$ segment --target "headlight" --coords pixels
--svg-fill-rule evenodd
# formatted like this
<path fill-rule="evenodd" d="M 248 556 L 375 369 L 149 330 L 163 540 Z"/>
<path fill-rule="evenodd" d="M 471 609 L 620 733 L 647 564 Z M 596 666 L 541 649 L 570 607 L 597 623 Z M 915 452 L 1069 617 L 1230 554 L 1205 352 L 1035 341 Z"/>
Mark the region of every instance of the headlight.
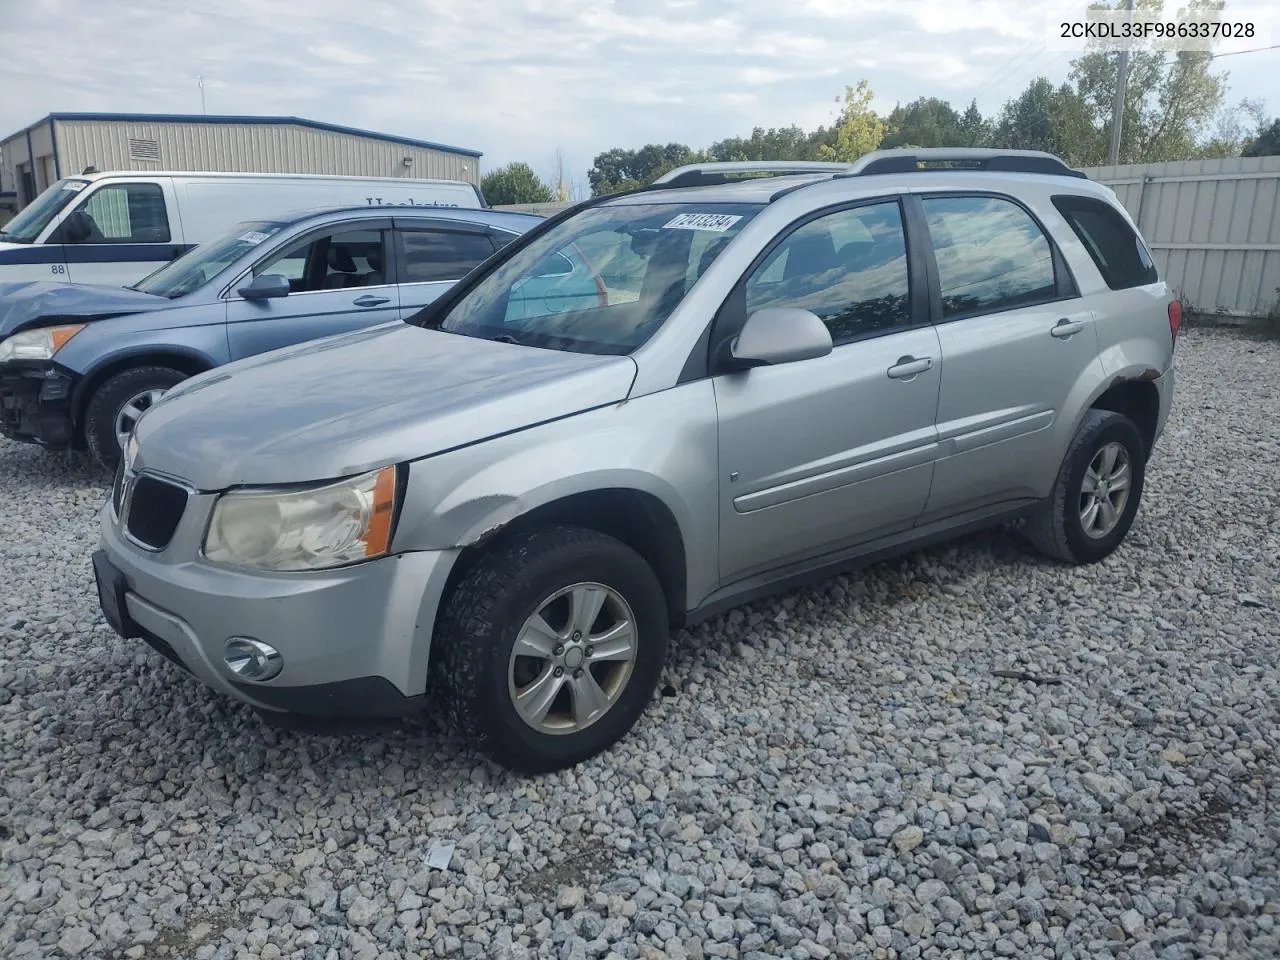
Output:
<path fill-rule="evenodd" d="M 209 561 L 241 567 L 277 571 L 309 571 L 342 566 L 385 554 L 389 548 L 396 497 L 396 468 L 391 466 L 321 487 L 298 490 L 257 490 L 227 493 L 217 500 L 204 545 L 204 555 Z"/>
<path fill-rule="evenodd" d="M 85 326 L 82 324 L 31 329 L 17 333 L 0 342 L 0 362 L 11 360 L 49 360 L 69 340 Z"/>

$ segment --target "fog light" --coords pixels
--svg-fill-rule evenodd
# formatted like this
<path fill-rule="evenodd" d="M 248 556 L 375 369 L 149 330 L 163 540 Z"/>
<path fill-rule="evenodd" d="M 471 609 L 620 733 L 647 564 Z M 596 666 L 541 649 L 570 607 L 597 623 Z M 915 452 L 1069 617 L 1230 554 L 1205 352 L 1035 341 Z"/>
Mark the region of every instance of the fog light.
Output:
<path fill-rule="evenodd" d="M 254 639 L 242 637 L 233 637 L 226 642 L 224 660 L 229 669 L 241 679 L 256 681 L 264 681 L 272 679 L 279 674 L 283 666 L 283 661 L 279 651 L 267 644 Z"/>

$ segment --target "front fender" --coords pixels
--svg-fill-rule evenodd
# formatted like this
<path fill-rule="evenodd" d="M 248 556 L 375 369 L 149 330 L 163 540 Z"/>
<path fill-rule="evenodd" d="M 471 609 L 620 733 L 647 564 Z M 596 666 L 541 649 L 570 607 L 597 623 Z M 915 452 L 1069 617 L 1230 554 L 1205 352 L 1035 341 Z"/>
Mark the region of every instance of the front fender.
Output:
<path fill-rule="evenodd" d="M 103 371 L 120 366 L 135 358 L 140 362 L 162 362 L 165 357 L 182 359 L 190 366 L 210 368 L 229 362 L 224 313 L 210 307 L 204 322 L 193 322 L 199 315 L 188 315 L 182 325 L 160 325 L 155 322 L 163 313 L 122 317 L 92 322 L 68 341 L 55 358 L 60 365 L 80 376 L 72 402 L 78 405 L 84 399 L 83 394 Z"/>
<path fill-rule="evenodd" d="M 684 543 L 687 595 L 692 601 L 713 590 L 718 574 L 718 473 L 715 404 L 710 381 L 704 380 L 562 419 L 411 463 L 394 550 L 445 550 L 472 545 L 534 509 L 580 494 L 617 489 L 638 491 L 658 499 L 673 515 Z"/>

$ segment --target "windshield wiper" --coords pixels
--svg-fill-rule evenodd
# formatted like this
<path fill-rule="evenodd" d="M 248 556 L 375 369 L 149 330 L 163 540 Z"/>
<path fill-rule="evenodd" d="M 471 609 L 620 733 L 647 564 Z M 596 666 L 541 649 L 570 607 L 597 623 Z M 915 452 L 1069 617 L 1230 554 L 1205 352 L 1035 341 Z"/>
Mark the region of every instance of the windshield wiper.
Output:
<path fill-rule="evenodd" d="M 518 339 L 510 334 L 504 334 L 489 338 L 495 342 L 500 342 L 518 345 L 529 346 L 527 342 Z"/>

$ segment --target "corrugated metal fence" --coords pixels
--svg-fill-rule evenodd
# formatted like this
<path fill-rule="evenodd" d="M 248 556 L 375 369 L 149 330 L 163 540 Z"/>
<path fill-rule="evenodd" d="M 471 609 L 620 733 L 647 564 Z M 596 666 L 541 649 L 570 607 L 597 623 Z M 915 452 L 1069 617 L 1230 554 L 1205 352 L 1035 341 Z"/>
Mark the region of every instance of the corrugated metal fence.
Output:
<path fill-rule="evenodd" d="M 1280 156 L 1085 168 L 1091 179 L 1111 186 L 1139 226 L 1163 275 L 1191 311 L 1227 316 L 1254 317 L 1280 311 Z M 550 215 L 568 205 L 552 203 L 507 207 Z"/>
<path fill-rule="evenodd" d="M 1110 186 L 1140 227 L 1161 272 L 1190 310 L 1223 316 L 1256 317 L 1280 309 L 1280 156 L 1085 168 L 1090 178 Z"/>

